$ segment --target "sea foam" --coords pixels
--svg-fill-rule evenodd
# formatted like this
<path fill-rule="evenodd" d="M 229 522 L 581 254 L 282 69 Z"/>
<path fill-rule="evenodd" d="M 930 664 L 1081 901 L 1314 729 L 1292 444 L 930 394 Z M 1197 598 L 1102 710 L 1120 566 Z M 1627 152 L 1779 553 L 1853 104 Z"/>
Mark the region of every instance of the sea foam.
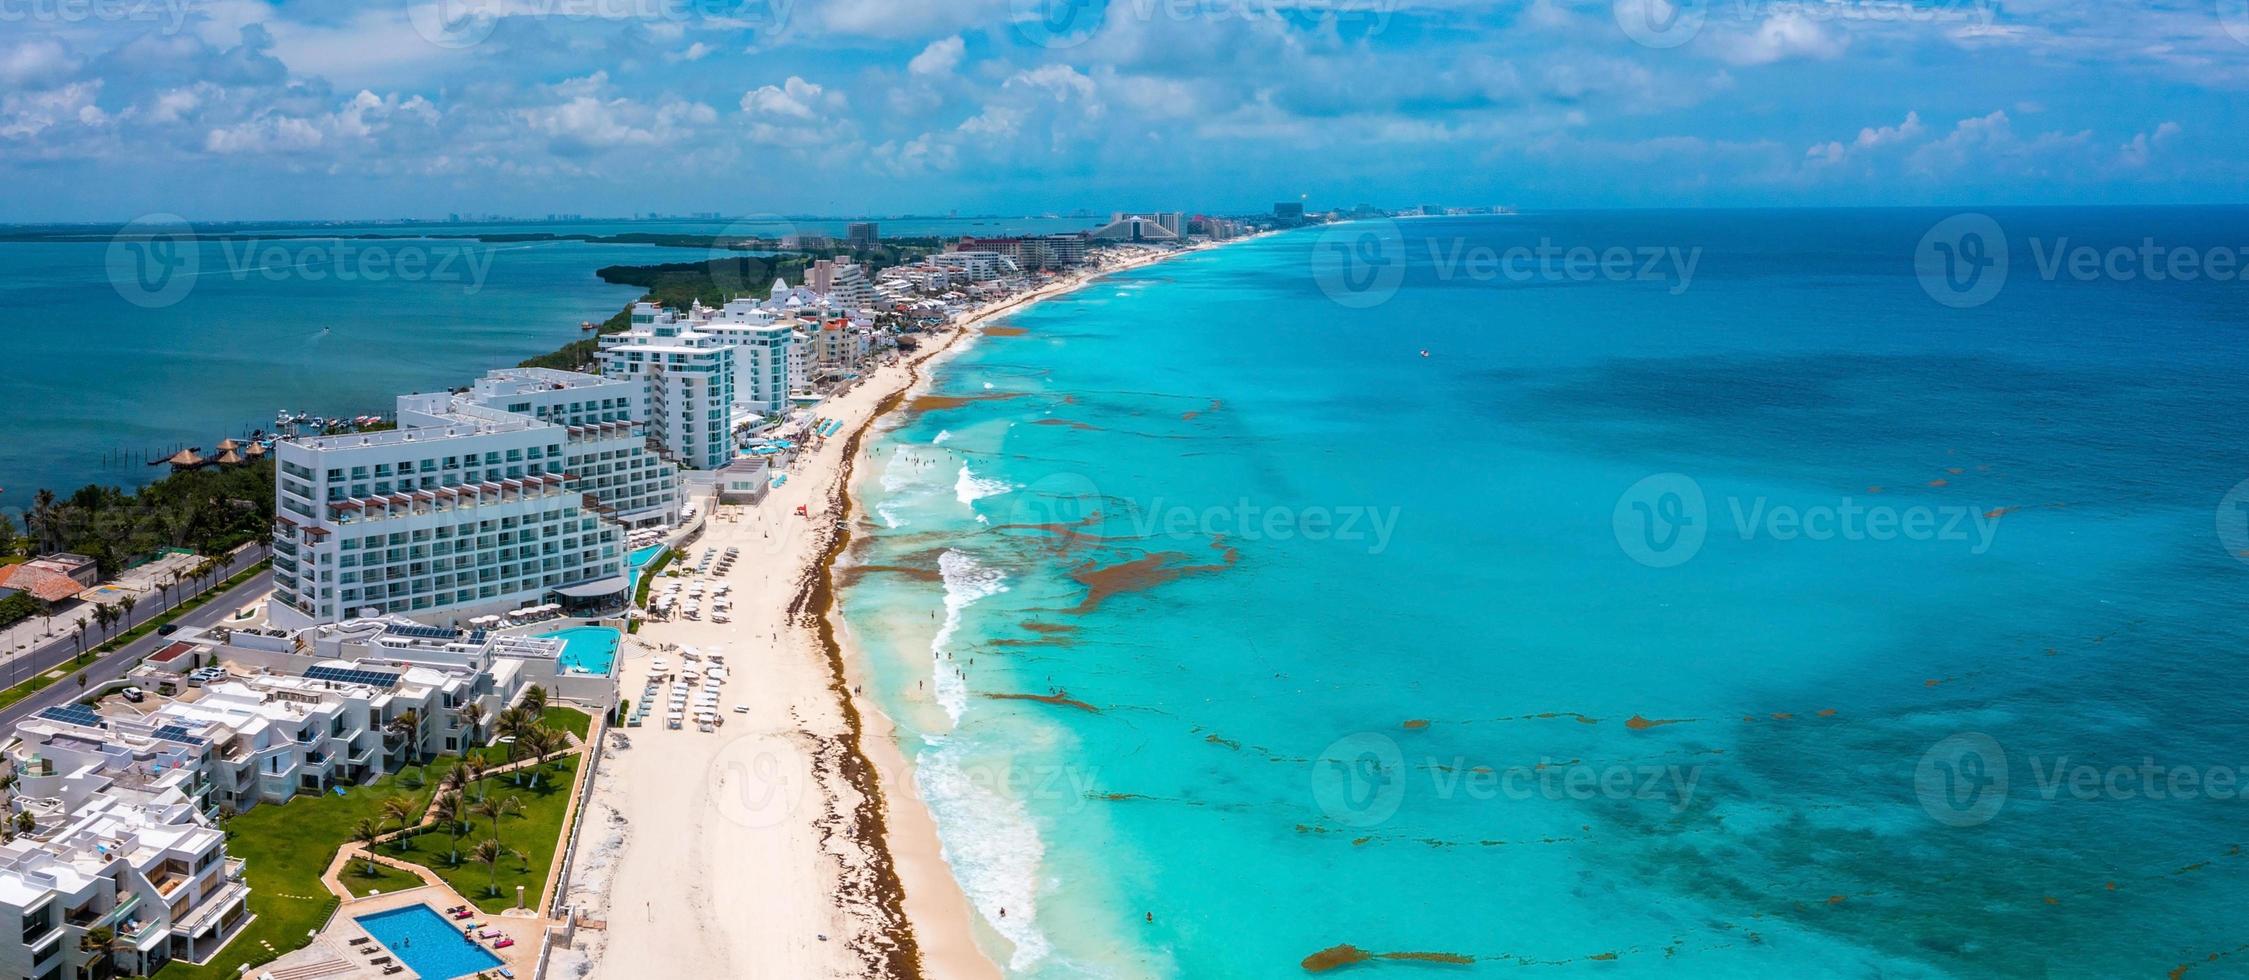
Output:
<path fill-rule="evenodd" d="M 922 797 L 940 826 L 943 856 L 966 896 L 986 923 L 1015 947 L 1007 965 L 1012 973 L 1032 970 L 1053 951 L 1037 922 L 1036 895 L 1045 846 L 1025 804 L 989 786 L 992 780 L 975 778 L 964 741 L 959 735 L 932 740 L 930 749 L 919 755 L 914 773 Z"/>
<path fill-rule="evenodd" d="M 965 463 L 959 470 L 954 487 L 956 499 L 964 505 L 970 505 L 976 500 L 1009 492 L 1018 488 L 1015 485 L 1001 480 L 976 477 Z"/>
<path fill-rule="evenodd" d="M 951 641 L 960 626 L 963 611 L 978 600 L 1007 590 L 1005 574 L 958 550 L 948 549 L 940 555 L 938 564 L 945 587 L 945 615 L 941 627 L 932 639 L 933 685 L 936 697 L 955 726 L 959 724 L 966 708 L 968 692 L 966 682 L 958 673 L 960 666 L 948 656 Z"/>

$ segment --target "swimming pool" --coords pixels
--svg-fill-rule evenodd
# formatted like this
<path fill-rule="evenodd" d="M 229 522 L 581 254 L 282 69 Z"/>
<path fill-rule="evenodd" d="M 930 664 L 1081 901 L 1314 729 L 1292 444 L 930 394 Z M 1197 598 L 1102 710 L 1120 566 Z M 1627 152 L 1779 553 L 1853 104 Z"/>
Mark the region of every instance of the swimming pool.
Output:
<path fill-rule="evenodd" d="M 575 671 L 606 676 L 610 671 L 621 636 L 617 629 L 598 626 L 580 626 L 541 635 L 541 638 L 556 638 L 564 641 L 565 648 L 560 657 L 560 665 L 566 671 Z"/>
<path fill-rule="evenodd" d="M 629 595 L 637 595 L 638 583 L 644 568 L 650 563 L 654 561 L 667 550 L 667 546 L 660 544 L 636 549 L 628 554 Z"/>
<path fill-rule="evenodd" d="M 427 980 L 449 980 L 502 966 L 505 962 L 476 942 L 464 938 L 461 929 L 424 903 L 356 918 L 356 922 L 401 961 L 406 967 Z"/>

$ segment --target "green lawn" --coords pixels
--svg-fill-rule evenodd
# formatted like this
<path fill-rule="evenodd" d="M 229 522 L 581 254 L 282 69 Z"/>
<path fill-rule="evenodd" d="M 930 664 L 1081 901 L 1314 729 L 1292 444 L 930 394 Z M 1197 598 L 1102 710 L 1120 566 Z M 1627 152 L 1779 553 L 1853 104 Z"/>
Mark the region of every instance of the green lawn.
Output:
<path fill-rule="evenodd" d="M 355 896 L 362 897 L 378 892 L 389 893 L 423 885 L 422 879 L 413 874 L 377 863 L 372 866 L 374 872 L 369 874 L 369 864 L 364 861 L 354 861 L 340 874 L 340 879 Z M 381 853 L 388 855 L 392 850 L 387 846 L 381 849 Z"/>
<path fill-rule="evenodd" d="M 580 756 L 560 758 L 539 770 L 535 787 L 529 773 L 514 773 L 483 779 L 481 790 L 494 798 L 516 797 L 522 807 L 501 819 L 496 836 L 503 846 L 521 855 L 510 854 L 492 870 L 467 858 L 477 841 L 495 837 L 492 822 L 481 818 L 458 840 L 460 863 L 453 863 L 455 840 L 446 827 L 434 827 L 402 843 L 404 850 L 387 843 L 381 853 L 426 866 L 485 912 L 496 913 L 515 906 L 516 885 L 524 886 L 525 900 L 536 905 L 556 854 Z M 472 801 L 477 800 L 477 787 L 467 793 Z"/>
<path fill-rule="evenodd" d="M 592 719 L 587 713 L 574 708 L 559 706 L 551 706 L 544 709 L 540 719 L 541 725 L 574 734 L 582 740 L 588 737 Z M 477 747 L 471 754 L 488 766 L 501 766 L 510 763 L 509 746 L 501 743 Z M 440 764 L 434 771 L 438 774 L 442 774 L 444 766 Z"/>
<path fill-rule="evenodd" d="M 208 965 L 200 967 L 175 961 L 158 972 L 159 980 L 230 980 L 239 976 L 242 964 L 263 962 L 307 944 L 309 931 L 318 929 L 338 902 L 319 879 L 360 818 L 378 818 L 383 801 L 401 796 L 426 804 L 429 791 L 407 792 L 391 776 L 365 786 L 346 789 L 346 795 L 302 795 L 282 804 L 263 803 L 227 822 L 229 855 L 246 860 L 246 878 L 251 890 L 248 906 L 257 918 Z"/>
<path fill-rule="evenodd" d="M 228 822 L 230 856 L 245 859 L 254 921 L 206 967 L 174 962 L 158 972 L 156 980 L 238 980 L 243 965 L 261 963 L 305 945 L 338 903 L 319 880 L 339 848 L 351 840 L 352 828 L 362 818 L 378 819 L 384 801 L 402 796 L 416 803 L 417 812 L 431 801 L 446 760 L 434 762 L 430 784 L 418 790 L 405 789 L 394 774 L 366 786 L 347 788 L 345 795 L 300 796 L 282 804 L 262 804 Z M 378 848 L 382 855 L 427 866 L 487 913 L 513 907 L 516 884 L 524 885 L 528 900 L 536 903 L 555 855 L 579 759 L 573 755 L 542 768 L 534 789 L 527 774 L 490 777 L 468 791 L 473 801 L 479 792 L 519 798 L 523 808 L 502 819 L 498 831 L 501 844 L 524 855 L 505 858 L 496 869 L 498 895 L 487 892 L 487 868 L 464 859 L 473 844 L 493 834 L 491 822 L 478 819 L 476 829 L 460 841 L 464 862 L 451 865 L 452 836 L 441 827 Z M 409 873 L 379 866 L 376 875 L 366 876 L 364 864 L 353 863 L 341 877 L 355 895 L 413 887 L 420 882 Z"/>

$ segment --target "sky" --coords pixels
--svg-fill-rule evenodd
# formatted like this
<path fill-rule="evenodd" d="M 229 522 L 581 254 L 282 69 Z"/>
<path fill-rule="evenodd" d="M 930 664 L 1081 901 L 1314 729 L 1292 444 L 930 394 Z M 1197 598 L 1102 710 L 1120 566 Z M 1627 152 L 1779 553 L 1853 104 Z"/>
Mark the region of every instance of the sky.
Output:
<path fill-rule="evenodd" d="M 555 0 L 0 0 L 0 222 L 121 221 L 156 212 L 202 220 L 442 217 L 448 213 L 1031 214 L 1080 208 L 1249 212 L 1301 196 L 1313 206 L 1510 205 L 1524 208 L 1814 205 L 2240 203 L 2249 169 L 2249 0 L 2179 2 L 1652 0 Z"/>

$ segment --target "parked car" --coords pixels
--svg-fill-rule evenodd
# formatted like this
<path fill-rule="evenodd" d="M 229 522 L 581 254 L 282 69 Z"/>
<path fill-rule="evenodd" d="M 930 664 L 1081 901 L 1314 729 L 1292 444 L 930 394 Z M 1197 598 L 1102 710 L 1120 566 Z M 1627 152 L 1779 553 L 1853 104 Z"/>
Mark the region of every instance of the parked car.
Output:
<path fill-rule="evenodd" d="M 129 702 L 139 703 L 145 700 L 145 693 L 137 687 L 129 686 L 123 689 L 121 693 L 125 699 Z"/>

